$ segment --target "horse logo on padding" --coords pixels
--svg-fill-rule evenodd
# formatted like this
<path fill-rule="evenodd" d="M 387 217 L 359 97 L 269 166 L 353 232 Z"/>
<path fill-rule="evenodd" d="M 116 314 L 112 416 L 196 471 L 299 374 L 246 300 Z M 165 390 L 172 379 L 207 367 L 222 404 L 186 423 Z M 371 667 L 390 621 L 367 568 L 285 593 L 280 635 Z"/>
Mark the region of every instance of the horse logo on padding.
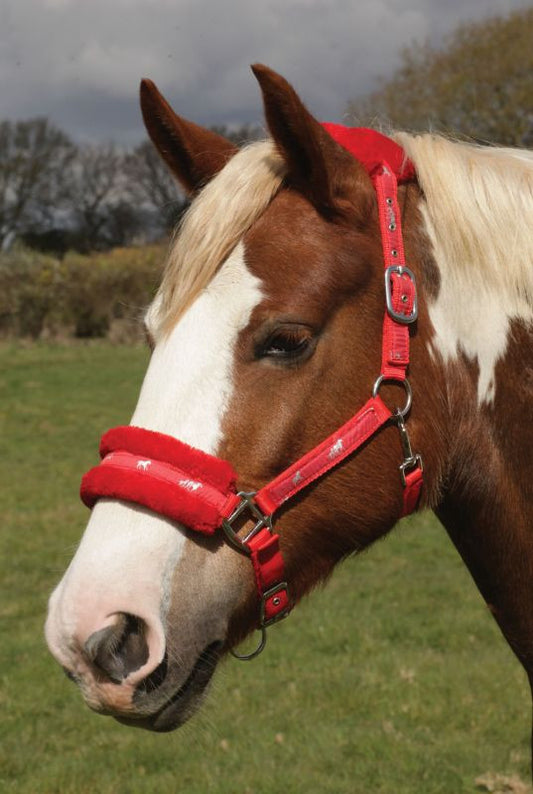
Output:
<path fill-rule="evenodd" d="M 152 462 L 151 460 L 139 460 L 136 465 L 137 470 L 146 472 L 149 468 Z"/>
<path fill-rule="evenodd" d="M 189 491 L 195 492 L 201 488 L 202 484 L 193 480 L 188 479 L 184 479 L 179 481 L 179 485 Z"/>
<path fill-rule="evenodd" d="M 342 439 L 338 439 L 336 443 L 331 446 L 328 457 L 332 459 L 339 455 L 343 450 L 343 443 Z"/>

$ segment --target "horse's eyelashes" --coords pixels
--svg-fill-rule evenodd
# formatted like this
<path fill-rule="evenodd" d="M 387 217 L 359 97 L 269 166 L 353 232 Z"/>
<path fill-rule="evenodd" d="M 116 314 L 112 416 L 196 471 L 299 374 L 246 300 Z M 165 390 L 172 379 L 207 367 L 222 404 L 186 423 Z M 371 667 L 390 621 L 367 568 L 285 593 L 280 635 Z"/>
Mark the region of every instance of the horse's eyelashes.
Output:
<path fill-rule="evenodd" d="M 308 328 L 294 327 L 286 327 L 277 329 L 268 336 L 256 349 L 256 358 L 269 358 L 280 362 L 289 361 L 294 361 L 303 357 L 312 352 L 313 342 L 313 336 Z"/>

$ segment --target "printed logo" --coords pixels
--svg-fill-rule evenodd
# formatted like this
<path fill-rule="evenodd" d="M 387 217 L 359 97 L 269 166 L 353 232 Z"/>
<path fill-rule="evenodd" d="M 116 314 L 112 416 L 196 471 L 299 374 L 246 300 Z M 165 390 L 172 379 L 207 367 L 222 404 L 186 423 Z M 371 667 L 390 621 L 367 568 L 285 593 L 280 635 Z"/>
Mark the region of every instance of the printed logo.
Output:
<path fill-rule="evenodd" d="M 199 490 L 202 486 L 202 484 L 198 482 L 191 480 L 187 479 L 179 480 L 179 485 L 185 489 L 191 492 L 195 492 Z"/>
<path fill-rule="evenodd" d="M 331 460 L 332 459 L 339 455 L 343 450 L 343 443 L 342 439 L 338 439 L 336 443 L 331 447 L 328 456 Z"/>

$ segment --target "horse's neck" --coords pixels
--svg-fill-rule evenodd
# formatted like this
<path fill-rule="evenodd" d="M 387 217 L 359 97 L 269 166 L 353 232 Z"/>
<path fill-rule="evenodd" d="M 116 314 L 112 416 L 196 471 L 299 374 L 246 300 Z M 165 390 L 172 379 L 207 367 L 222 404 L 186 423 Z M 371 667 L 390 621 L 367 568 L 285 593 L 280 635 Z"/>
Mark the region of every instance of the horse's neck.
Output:
<path fill-rule="evenodd" d="M 460 362 L 450 390 L 451 416 L 449 431 L 451 442 L 447 490 L 437 511 L 506 637 L 528 671 L 533 677 L 533 413 L 531 408 L 533 393 L 533 334 L 531 325 L 515 320 L 511 325 L 505 354 L 496 364 L 493 400 L 478 404 L 479 367 L 465 358 Z"/>

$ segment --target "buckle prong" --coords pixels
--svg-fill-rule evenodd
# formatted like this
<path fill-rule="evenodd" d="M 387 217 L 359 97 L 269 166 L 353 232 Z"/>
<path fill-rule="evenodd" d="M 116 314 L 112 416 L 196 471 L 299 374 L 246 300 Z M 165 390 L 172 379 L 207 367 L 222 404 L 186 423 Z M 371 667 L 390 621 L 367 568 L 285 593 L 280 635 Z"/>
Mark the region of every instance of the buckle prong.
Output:
<path fill-rule="evenodd" d="M 397 322 L 401 324 L 410 324 L 416 321 L 418 316 L 418 305 L 416 289 L 416 280 L 414 274 L 409 268 L 404 265 L 391 265 L 385 269 L 385 284 L 386 306 L 388 314 Z M 391 284 L 391 278 L 392 274 L 396 274 L 400 276 L 407 276 L 412 283 L 414 290 L 413 305 L 409 314 L 404 314 L 395 310 L 392 303 L 393 295 L 393 290 Z"/>
<path fill-rule="evenodd" d="M 290 612 L 290 606 L 288 603 L 286 608 L 269 619 L 265 619 L 266 602 L 270 598 L 283 591 L 288 592 L 288 586 L 287 582 L 283 581 L 278 583 L 263 593 L 261 598 L 260 613 L 260 627 L 265 628 L 287 617 Z"/>

